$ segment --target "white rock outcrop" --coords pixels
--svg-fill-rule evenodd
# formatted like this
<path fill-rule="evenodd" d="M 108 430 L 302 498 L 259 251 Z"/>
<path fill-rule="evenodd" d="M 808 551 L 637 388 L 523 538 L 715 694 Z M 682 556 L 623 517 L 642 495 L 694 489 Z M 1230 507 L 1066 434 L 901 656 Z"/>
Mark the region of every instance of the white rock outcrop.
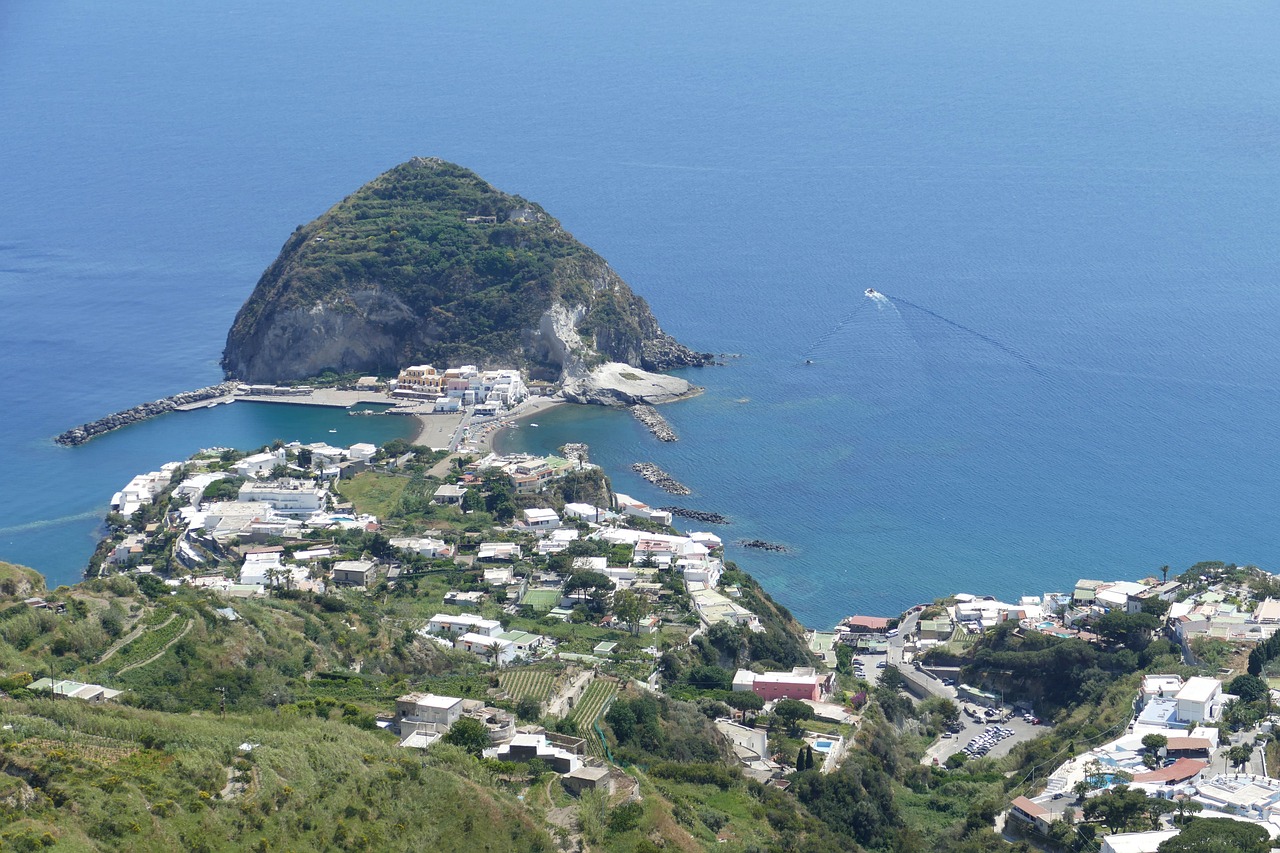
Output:
<path fill-rule="evenodd" d="M 593 369 L 585 375 L 566 377 L 563 389 L 563 397 L 572 402 L 619 406 L 640 403 L 659 404 L 684 398 L 698 393 L 701 389 L 678 377 L 649 372 L 621 362 L 609 362 Z"/>

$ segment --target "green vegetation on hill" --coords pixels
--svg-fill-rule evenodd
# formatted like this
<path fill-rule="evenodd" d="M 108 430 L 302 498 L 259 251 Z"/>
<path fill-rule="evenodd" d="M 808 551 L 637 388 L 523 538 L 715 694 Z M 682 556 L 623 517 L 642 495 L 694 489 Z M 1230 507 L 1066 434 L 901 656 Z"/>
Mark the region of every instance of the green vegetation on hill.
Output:
<path fill-rule="evenodd" d="M 0 561 L 0 595 L 9 596 L 36 596 L 42 594 L 46 588 L 43 576 L 35 570 L 24 566 Z"/>
<path fill-rule="evenodd" d="M 593 349 L 610 358 L 656 369 L 704 361 L 663 335 L 649 309 L 597 255 L 577 241 L 537 204 L 499 191 L 468 169 L 436 159 L 415 158 L 375 178 L 306 226 L 299 226 L 261 279 L 230 330 L 223 364 L 229 375 L 249 381 L 291 380 L 333 372 L 367 371 L 393 375 L 402 365 L 424 361 L 440 365 L 502 362 L 544 370 L 551 378 L 559 377 L 561 353 L 536 340 L 542 314 L 557 301 L 582 315 L 576 330 Z M 665 345 L 662 359 L 648 348 L 657 341 Z"/>
<path fill-rule="evenodd" d="M 225 716 L 167 714 L 67 700 L 35 700 L 0 704 L 0 783 L 0 840 L 7 849 L 244 851 L 293 850 L 553 850 L 549 836 L 483 766 L 455 750 L 441 748 L 424 757 L 380 736 L 288 710 Z"/>

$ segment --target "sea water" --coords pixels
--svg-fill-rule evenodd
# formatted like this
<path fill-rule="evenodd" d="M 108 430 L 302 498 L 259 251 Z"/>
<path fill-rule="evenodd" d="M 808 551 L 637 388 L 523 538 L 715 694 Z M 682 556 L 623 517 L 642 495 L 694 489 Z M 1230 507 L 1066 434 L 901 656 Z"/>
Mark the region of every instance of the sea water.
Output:
<path fill-rule="evenodd" d="M 804 621 L 822 626 L 851 611 L 887 613 L 956 589 L 1010 596 L 1069 587 L 1077 577 L 1133 577 L 1212 558 L 1280 567 L 1276 509 L 1280 291 L 1274 225 L 1280 205 L 1280 9 L 1266 2 L 835 2 L 802 5 L 657 2 L 640 7 L 582 2 L 454 4 L 258 4 L 240 0 L 195 7 L 142 0 L 127 4 L 8 4 L 0 18 L 0 382 L 7 418 L 0 444 L 0 556 L 37 566 L 58 583 L 74 579 L 93 545 L 94 515 L 129 477 L 202 446 L 328 436 L 327 427 L 260 422 L 247 405 L 165 417 L 70 450 L 51 446 L 52 435 L 113 410 L 220 379 L 217 360 L 233 315 L 291 231 L 381 171 L 414 155 L 441 155 L 545 206 L 647 298 L 666 329 L 695 348 L 741 355 L 720 367 L 685 372 L 706 393 L 663 409 L 682 441 L 660 446 L 624 413 L 560 408 L 510 440 L 539 450 L 585 439 L 622 489 L 653 504 L 669 502 L 625 466 L 653 460 L 695 490 L 679 503 L 732 516 L 723 538 L 779 541 L 788 554 L 728 549 Z M 301 422 L 327 414 L 290 409 Z"/>

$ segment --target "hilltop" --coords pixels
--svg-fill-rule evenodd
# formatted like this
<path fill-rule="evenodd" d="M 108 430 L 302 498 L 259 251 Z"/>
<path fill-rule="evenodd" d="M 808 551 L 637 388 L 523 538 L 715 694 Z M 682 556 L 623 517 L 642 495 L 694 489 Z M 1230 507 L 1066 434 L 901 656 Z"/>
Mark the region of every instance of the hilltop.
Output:
<path fill-rule="evenodd" d="M 393 374 L 404 364 L 519 364 L 536 377 L 551 381 L 582 378 L 609 361 L 651 371 L 711 363 L 711 355 L 692 352 L 662 331 L 644 299 L 636 295 L 602 258 L 579 242 L 538 204 L 497 190 L 469 169 L 434 158 L 415 158 L 378 176 L 310 223 L 296 229 L 239 312 L 228 335 L 222 363 L 227 376 L 250 382 L 284 382 L 317 376 L 327 371 Z"/>

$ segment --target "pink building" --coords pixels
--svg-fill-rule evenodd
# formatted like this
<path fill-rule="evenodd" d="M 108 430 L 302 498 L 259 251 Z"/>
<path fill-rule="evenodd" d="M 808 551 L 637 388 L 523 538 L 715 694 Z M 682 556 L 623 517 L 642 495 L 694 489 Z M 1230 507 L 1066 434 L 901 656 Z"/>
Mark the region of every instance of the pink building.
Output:
<path fill-rule="evenodd" d="M 786 698 L 804 700 L 820 701 L 833 688 L 834 675 L 817 673 L 813 668 L 798 667 L 789 672 L 768 672 L 759 674 L 746 670 L 738 670 L 733 681 L 733 690 L 740 692 L 752 691 L 767 701 Z"/>

